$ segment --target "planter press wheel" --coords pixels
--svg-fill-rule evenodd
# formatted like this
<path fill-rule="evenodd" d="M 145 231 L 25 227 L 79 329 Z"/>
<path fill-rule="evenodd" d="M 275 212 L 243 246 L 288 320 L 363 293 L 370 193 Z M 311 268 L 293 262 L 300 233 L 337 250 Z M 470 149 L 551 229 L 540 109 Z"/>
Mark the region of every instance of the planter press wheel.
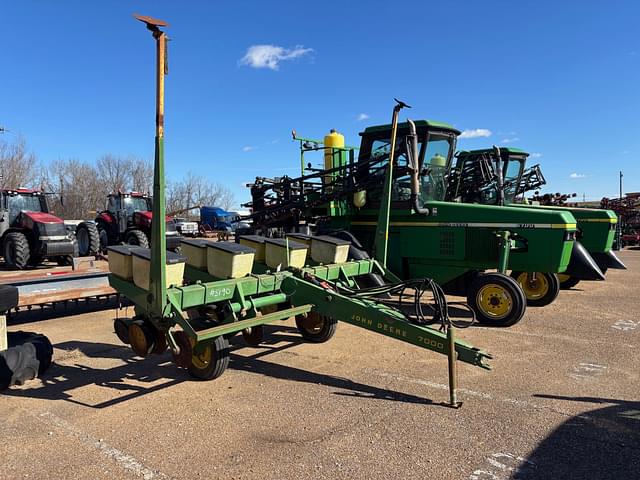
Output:
<path fill-rule="evenodd" d="M 335 318 L 320 314 L 314 311 L 312 311 L 307 313 L 307 315 L 297 315 L 295 318 L 296 325 L 300 333 L 305 340 L 315 343 L 322 343 L 327 341 L 332 338 L 335 333 L 337 326 L 337 321 Z"/>
<path fill-rule="evenodd" d="M 229 342 L 224 336 L 220 336 L 204 341 L 197 343 L 183 331 L 173 332 L 174 339 L 180 348 L 180 354 L 174 355 L 174 359 L 178 365 L 187 368 L 188 372 L 195 378 L 203 380 L 211 380 L 220 376 L 227 369 L 229 362 Z"/>
<path fill-rule="evenodd" d="M 520 286 L 512 277 L 499 273 L 485 273 L 479 275 L 472 281 L 467 294 L 467 303 L 475 313 L 477 321 L 485 325 L 507 327 L 516 324 L 523 316 L 526 309 L 526 298 Z"/>
<path fill-rule="evenodd" d="M 560 284 L 560 288 L 563 289 L 570 289 L 576 286 L 580 281 L 581 280 L 576 278 L 565 274 L 557 274 Z"/>
<path fill-rule="evenodd" d="M 557 298 L 560 288 L 560 282 L 557 275 L 553 273 L 539 272 L 535 272 L 535 278 L 533 273 L 527 272 L 513 271 L 511 275 L 519 284 L 526 298 L 528 306 L 545 306 L 551 303 Z"/>

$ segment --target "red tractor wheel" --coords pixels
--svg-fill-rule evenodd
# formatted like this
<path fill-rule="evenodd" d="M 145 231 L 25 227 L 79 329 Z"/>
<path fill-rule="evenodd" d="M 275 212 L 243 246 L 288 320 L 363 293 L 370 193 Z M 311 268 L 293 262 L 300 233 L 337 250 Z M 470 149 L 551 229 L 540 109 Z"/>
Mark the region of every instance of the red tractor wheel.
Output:
<path fill-rule="evenodd" d="M 6 263 L 10 268 L 22 270 L 29 264 L 30 256 L 30 250 L 28 241 L 25 235 L 19 232 L 9 232 L 6 236 L 3 243 L 3 255 Z"/>
<path fill-rule="evenodd" d="M 96 255 L 100 250 L 100 242 L 99 233 L 96 224 L 92 222 L 81 222 L 76 229 L 76 241 L 77 243 L 79 256 L 85 256 Z"/>
<path fill-rule="evenodd" d="M 141 230 L 133 229 L 126 234 L 125 240 L 126 244 L 139 246 L 145 248 L 149 248 L 149 243 L 147 235 Z"/>

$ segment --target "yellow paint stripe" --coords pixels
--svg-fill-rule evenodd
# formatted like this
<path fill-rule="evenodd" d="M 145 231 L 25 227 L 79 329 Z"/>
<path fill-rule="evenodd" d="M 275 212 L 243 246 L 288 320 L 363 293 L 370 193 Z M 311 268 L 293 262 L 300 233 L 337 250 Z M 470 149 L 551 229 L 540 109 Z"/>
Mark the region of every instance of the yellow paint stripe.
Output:
<path fill-rule="evenodd" d="M 442 227 L 465 228 L 497 228 L 546 229 L 565 229 L 567 230 L 576 229 L 576 223 L 566 224 L 520 224 L 514 223 L 506 224 L 490 223 L 468 222 L 391 222 L 389 226 L 422 227 Z M 376 226 L 378 222 L 366 221 L 355 221 L 350 224 L 358 226 Z"/>
<path fill-rule="evenodd" d="M 608 223 L 615 224 L 617 223 L 617 219 L 613 219 L 610 218 L 606 219 L 583 219 L 579 220 L 579 222 L 600 223 Z"/>

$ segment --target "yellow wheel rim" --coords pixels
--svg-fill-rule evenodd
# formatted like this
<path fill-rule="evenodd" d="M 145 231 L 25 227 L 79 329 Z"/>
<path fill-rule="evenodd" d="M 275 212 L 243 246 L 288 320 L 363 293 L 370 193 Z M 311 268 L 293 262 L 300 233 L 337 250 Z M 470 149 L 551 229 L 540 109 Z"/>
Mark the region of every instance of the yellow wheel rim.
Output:
<path fill-rule="evenodd" d="M 144 355 L 148 351 L 150 346 L 149 341 L 142 327 L 136 324 L 132 324 L 129 330 L 129 340 L 133 350 L 139 355 Z"/>
<path fill-rule="evenodd" d="M 570 275 L 564 274 L 560 274 L 560 272 L 557 276 L 560 282 L 564 282 L 570 279 L 571 278 Z"/>
<path fill-rule="evenodd" d="M 498 319 L 504 318 L 511 313 L 513 306 L 513 300 L 509 292 L 504 288 L 496 284 L 487 284 L 480 288 L 476 296 L 476 303 L 485 315 L 491 318 Z"/>
<path fill-rule="evenodd" d="M 195 346 L 195 340 L 191 339 L 193 348 L 192 361 L 193 366 L 199 369 L 203 369 L 209 366 L 213 360 L 213 349 L 210 342 L 203 342 L 202 344 Z"/>
<path fill-rule="evenodd" d="M 527 272 L 523 272 L 516 278 L 522 289 L 528 301 L 529 300 L 537 300 L 543 298 L 549 291 L 549 282 L 546 276 L 542 273 L 538 272 L 534 275 Z"/>

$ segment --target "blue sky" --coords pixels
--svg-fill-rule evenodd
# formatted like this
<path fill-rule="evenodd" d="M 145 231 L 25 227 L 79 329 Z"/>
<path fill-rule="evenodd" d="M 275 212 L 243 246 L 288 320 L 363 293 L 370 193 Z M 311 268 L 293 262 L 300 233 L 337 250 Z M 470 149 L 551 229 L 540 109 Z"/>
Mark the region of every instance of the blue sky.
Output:
<path fill-rule="evenodd" d="M 554 1 L 369 2 L 147 1 L 24 1 L 4 3 L 0 25 L 3 65 L 0 93 L 0 124 L 10 130 L 3 138 L 22 133 L 39 159 L 77 158 L 92 161 L 105 153 L 152 157 L 154 127 L 153 41 L 148 31 L 131 17 L 133 11 L 167 20 L 170 25 L 170 73 L 166 81 L 166 147 L 168 176 L 174 178 L 189 170 L 229 186 L 239 201 L 248 201 L 248 190 L 241 185 L 257 175 L 295 174 L 299 153 L 289 134 L 293 127 L 303 136 L 321 138 L 331 127 L 340 130 L 353 145 L 364 126 L 388 122 L 394 96 L 411 103 L 410 117 L 438 119 L 483 136 L 458 140 L 459 148 L 479 148 L 493 144 L 515 146 L 538 154 L 551 191 L 576 192 L 590 200 L 617 193 L 618 170 L 624 170 L 626 191 L 640 191 L 640 38 L 638 34 L 639 2 Z"/>

